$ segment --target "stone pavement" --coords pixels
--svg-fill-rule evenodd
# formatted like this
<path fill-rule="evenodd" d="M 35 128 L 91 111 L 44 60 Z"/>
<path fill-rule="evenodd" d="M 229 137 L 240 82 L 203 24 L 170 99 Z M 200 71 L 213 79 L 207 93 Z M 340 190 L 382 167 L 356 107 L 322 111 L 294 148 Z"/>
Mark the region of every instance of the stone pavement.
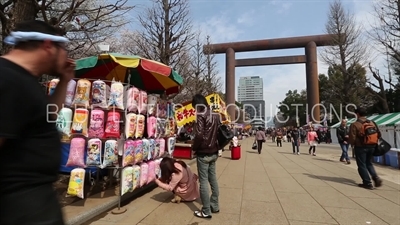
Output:
<path fill-rule="evenodd" d="M 242 158 L 238 160 L 230 160 L 230 151 L 225 151 L 222 157 L 217 162 L 217 173 L 220 190 L 220 214 L 214 214 L 211 220 L 195 218 L 192 212 L 202 205 L 198 202 L 174 204 L 169 202 L 173 195 L 158 188 L 134 200 L 126 205 L 127 210 L 124 214 L 116 215 L 105 213 L 86 223 L 86 225 L 114 225 L 137 224 L 141 225 L 172 224 L 176 225 L 219 224 L 241 224 L 245 225 L 268 224 L 276 225 L 281 224 L 352 224 L 400 224 L 400 174 L 399 170 L 377 167 L 378 173 L 385 174 L 383 186 L 379 189 L 371 190 L 362 189 L 355 185 L 360 181 L 354 161 L 350 166 L 339 162 L 340 151 L 337 145 L 321 145 L 317 147 L 317 156 L 309 156 L 306 144 L 300 147 L 301 155 L 293 155 L 290 143 L 283 143 L 283 148 L 278 148 L 269 141 L 265 145 L 261 156 L 251 149 L 252 140 L 243 140 L 242 145 Z M 195 165 L 191 168 L 196 171 Z M 386 180 L 390 179 L 396 183 Z"/>

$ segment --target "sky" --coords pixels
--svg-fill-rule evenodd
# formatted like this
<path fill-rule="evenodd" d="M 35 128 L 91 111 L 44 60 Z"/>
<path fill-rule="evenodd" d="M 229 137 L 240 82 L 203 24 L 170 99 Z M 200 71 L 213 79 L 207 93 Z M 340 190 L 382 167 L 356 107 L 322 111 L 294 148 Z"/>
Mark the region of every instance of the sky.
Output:
<path fill-rule="evenodd" d="M 199 29 L 202 35 L 210 35 L 212 43 L 231 42 L 312 35 L 324 34 L 326 20 L 327 22 L 330 0 L 243 0 L 239 1 L 231 0 L 190 0 L 191 11 L 190 13 L 195 29 Z M 289 65 L 265 66 L 236 68 L 235 91 L 237 98 L 237 86 L 240 77 L 249 76 L 259 76 L 263 78 L 264 90 L 264 98 L 266 105 L 266 116 L 273 116 L 279 111 L 276 107 L 284 98 L 288 90 L 299 90 L 306 89 L 305 64 Z M 356 19 L 368 30 L 374 19 L 372 12 L 373 0 L 342 0 L 344 6 L 354 14 Z M 287 50 L 264 51 L 241 53 L 236 53 L 236 59 L 281 56 L 300 55 L 304 54 L 304 49 L 291 49 Z M 216 55 L 219 75 L 222 79 L 224 92 L 225 88 L 225 54 Z M 148 6 L 150 1 L 140 1 L 130 0 L 128 4 L 138 6 L 131 15 L 134 19 L 134 14 L 140 12 L 140 8 Z M 382 56 L 373 59 L 373 65 L 381 69 L 385 63 L 384 57 Z M 328 67 L 319 59 L 318 64 L 318 73 L 326 73 Z M 130 29 L 136 29 L 139 25 L 134 21 L 129 25 Z"/>

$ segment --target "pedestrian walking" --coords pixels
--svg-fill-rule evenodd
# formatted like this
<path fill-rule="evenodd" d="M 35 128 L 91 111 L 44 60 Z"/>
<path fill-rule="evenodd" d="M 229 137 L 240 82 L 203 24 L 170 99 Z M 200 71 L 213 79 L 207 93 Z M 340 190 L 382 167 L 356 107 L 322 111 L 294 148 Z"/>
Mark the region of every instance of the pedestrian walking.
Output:
<path fill-rule="evenodd" d="M 195 135 L 192 148 L 196 155 L 198 173 L 200 185 L 200 197 L 203 205 L 201 210 L 195 211 L 194 216 L 202 218 L 212 218 L 212 213 L 219 213 L 219 189 L 216 174 L 216 162 L 218 158 L 218 151 L 220 148 L 217 142 L 217 135 L 219 126 L 221 125 L 220 116 L 217 114 L 212 113 L 206 99 L 203 95 L 197 94 L 193 97 L 192 104 L 193 108 L 196 109 L 196 122 L 194 126 L 195 131 Z M 211 186 L 211 198 L 209 194 L 209 186 Z"/>
<path fill-rule="evenodd" d="M 295 127 L 291 132 L 291 140 L 292 144 L 293 154 L 296 154 L 296 150 L 297 150 L 297 154 L 300 155 L 299 147 L 300 143 L 300 137 L 299 139 L 300 134 L 297 127 Z"/>
<path fill-rule="evenodd" d="M 351 124 L 350 128 L 349 137 L 349 143 L 353 145 L 355 152 L 357 165 L 359 174 L 363 182 L 358 186 L 368 189 L 373 189 L 374 187 L 380 187 L 382 184 L 382 180 L 378 176 L 372 163 L 373 154 L 378 143 L 379 138 L 381 137 L 381 133 L 378 127 L 374 122 L 367 119 L 365 110 L 361 108 L 357 108 L 355 112 L 357 116 L 357 120 Z M 374 182 L 374 186 L 373 186 L 371 181 L 371 177 Z"/>
<path fill-rule="evenodd" d="M 276 134 L 276 139 L 277 147 L 282 147 L 282 143 L 283 135 L 281 131 L 279 129 Z"/>
<path fill-rule="evenodd" d="M 347 164 L 351 164 L 350 159 L 348 155 L 349 143 L 348 144 L 349 134 L 349 129 L 347 126 L 347 122 L 346 120 L 342 120 L 341 125 L 337 128 L 337 132 L 336 133 L 339 144 L 342 150 L 342 153 L 340 159 L 341 162 L 347 162 Z"/>
<path fill-rule="evenodd" d="M 318 134 L 315 132 L 314 127 L 310 127 L 310 130 L 307 135 L 307 140 L 310 147 L 309 148 L 309 154 L 313 154 L 311 155 L 316 156 L 316 147 L 318 144 L 319 139 L 318 138 Z"/>
<path fill-rule="evenodd" d="M 259 154 L 261 154 L 262 147 L 263 141 L 264 143 L 266 139 L 264 131 L 263 131 L 261 126 L 259 126 L 257 131 L 256 134 L 254 142 L 258 143 L 257 144 L 257 149 Z"/>
<path fill-rule="evenodd" d="M 69 40 L 62 36 L 58 29 L 42 21 L 26 21 L 17 24 L 9 36 L 4 39 L 5 44 L 13 45 L 13 49 L 8 53 L 0 58 L 0 105 L 2 106 L 0 116 L 0 149 L 3 154 L 0 158 L 1 172 L 0 179 L 2 184 L 0 188 L 0 225 L 22 225 L 31 224 L 54 225 L 64 225 L 63 218 L 57 194 L 53 187 L 53 183 L 57 181 L 61 158 L 61 146 L 60 137 L 55 124 L 57 109 L 61 109 L 63 103 L 65 99 L 67 86 L 70 80 L 75 76 L 75 64 L 73 60 L 68 59 L 68 53 L 65 45 Z M 38 80 L 44 74 L 59 77 L 59 82 L 52 96 L 46 96 Z"/>

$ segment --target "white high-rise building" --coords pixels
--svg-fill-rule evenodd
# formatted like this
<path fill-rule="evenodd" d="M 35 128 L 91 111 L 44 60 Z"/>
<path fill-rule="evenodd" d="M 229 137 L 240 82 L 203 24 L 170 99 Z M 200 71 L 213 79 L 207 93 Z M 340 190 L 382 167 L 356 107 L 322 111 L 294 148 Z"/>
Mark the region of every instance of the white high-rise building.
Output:
<path fill-rule="evenodd" d="M 249 77 L 242 77 L 239 79 L 238 92 L 238 101 L 240 102 L 251 101 L 264 100 L 263 97 L 263 81 L 261 77 L 257 76 L 253 76 Z"/>
<path fill-rule="evenodd" d="M 251 124 L 255 126 L 264 126 L 265 112 L 265 102 L 263 96 L 263 81 L 261 77 L 257 76 L 253 76 L 249 77 L 242 77 L 239 79 L 238 92 L 238 101 L 244 105 L 244 110 L 249 115 L 252 120 Z"/>

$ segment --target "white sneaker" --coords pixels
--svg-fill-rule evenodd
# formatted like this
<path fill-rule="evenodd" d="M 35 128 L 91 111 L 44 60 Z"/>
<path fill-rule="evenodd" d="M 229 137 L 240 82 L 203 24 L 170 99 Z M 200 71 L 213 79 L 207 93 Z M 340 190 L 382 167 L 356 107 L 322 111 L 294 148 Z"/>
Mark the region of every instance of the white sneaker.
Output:
<path fill-rule="evenodd" d="M 298 153 L 297 151 L 297 155 L 300 155 L 299 151 Z"/>

